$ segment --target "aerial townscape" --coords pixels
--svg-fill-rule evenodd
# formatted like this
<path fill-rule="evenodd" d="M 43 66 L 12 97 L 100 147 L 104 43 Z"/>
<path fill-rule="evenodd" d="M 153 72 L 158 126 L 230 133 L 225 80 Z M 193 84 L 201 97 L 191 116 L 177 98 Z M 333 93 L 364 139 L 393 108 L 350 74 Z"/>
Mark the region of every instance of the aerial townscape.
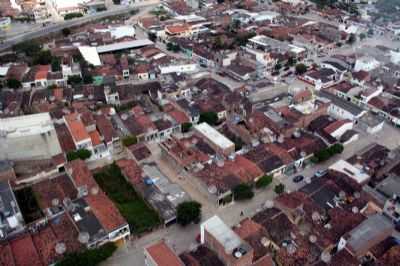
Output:
<path fill-rule="evenodd" d="M 400 0 L 0 0 L 0 266 L 368 266 L 400 266 Z"/>

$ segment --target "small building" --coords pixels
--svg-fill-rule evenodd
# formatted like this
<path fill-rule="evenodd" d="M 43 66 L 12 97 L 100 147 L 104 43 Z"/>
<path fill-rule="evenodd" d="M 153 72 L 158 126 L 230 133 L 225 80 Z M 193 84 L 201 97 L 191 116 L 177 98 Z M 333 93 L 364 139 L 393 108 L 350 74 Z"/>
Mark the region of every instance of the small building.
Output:
<path fill-rule="evenodd" d="M 219 258 L 225 265 L 230 266 L 237 266 L 252 265 L 254 251 L 250 245 L 244 241 L 229 227 L 217 216 L 214 216 L 209 219 L 200 225 L 200 231 L 201 243 L 203 244 L 215 252 Z"/>
<path fill-rule="evenodd" d="M 0 212 L 0 240 L 4 240 L 9 236 L 22 232 L 24 228 L 24 222 L 22 214 L 18 206 L 18 203 L 12 190 L 9 181 L 2 181 L 0 184 L 0 201 L 1 205 Z"/>
<path fill-rule="evenodd" d="M 332 170 L 342 173 L 346 175 L 351 179 L 355 181 L 359 184 L 365 184 L 369 181 L 370 177 L 370 175 L 366 173 L 363 169 L 363 166 L 358 164 L 354 165 L 344 160 L 340 160 L 330 166 L 329 169 Z"/>
<path fill-rule="evenodd" d="M 162 240 L 159 242 L 151 245 L 145 248 L 144 247 L 145 265 L 148 266 L 184 266 L 184 263 L 182 261 L 175 253 L 165 242 L 166 241 Z"/>
<path fill-rule="evenodd" d="M 234 153 L 235 149 L 235 144 L 226 137 L 220 133 L 215 129 L 206 123 L 204 121 L 203 123 L 196 125 L 194 128 L 197 134 L 204 139 L 205 139 L 208 144 L 218 152 L 226 156 L 228 156 L 233 153 Z"/>
<path fill-rule="evenodd" d="M 380 214 L 376 214 L 369 217 L 359 225 L 341 238 L 338 245 L 338 250 L 345 248 L 355 257 L 359 257 L 363 256 L 373 247 L 392 235 L 394 229 L 394 225 L 389 219 L 384 216 Z"/>

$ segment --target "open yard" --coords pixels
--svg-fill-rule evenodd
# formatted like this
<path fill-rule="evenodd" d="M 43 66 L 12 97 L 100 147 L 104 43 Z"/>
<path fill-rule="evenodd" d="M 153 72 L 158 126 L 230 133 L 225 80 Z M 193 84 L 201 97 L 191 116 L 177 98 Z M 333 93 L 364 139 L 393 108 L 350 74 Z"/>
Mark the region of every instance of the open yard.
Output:
<path fill-rule="evenodd" d="M 100 172 L 95 174 L 94 177 L 101 188 L 115 204 L 130 226 L 132 231 L 137 234 L 148 231 L 160 224 L 160 219 L 156 211 L 149 206 L 140 195 L 137 194 L 130 183 L 126 181 L 119 168 L 115 163 L 106 167 Z"/>

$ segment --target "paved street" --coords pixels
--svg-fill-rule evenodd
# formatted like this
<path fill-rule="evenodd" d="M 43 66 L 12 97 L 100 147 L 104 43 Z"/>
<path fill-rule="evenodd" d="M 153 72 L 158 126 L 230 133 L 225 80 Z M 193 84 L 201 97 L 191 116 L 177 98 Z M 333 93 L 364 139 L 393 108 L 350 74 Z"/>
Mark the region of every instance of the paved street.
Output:
<path fill-rule="evenodd" d="M 147 13 L 156 6 L 159 1 L 155 1 L 149 4 L 137 4 L 134 6 L 125 7 L 127 6 L 118 6 L 113 9 L 91 15 L 86 15 L 84 17 L 49 25 L 45 27 L 36 28 L 32 27 L 30 31 L 11 37 L 3 41 L 0 45 L 0 51 L 5 50 L 10 48 L 14 45 L 18 43 L 32 39 L 37 38 L 48 35 L 48 34 L 57 32 L 62 30 L 62 29 L 76 26 L 87 23 L 94 20 L 102 19 L 107 17 L 125 14 L 130 12 L 140 7 L 140 12 L 134 16 L 139 17 Z"/>

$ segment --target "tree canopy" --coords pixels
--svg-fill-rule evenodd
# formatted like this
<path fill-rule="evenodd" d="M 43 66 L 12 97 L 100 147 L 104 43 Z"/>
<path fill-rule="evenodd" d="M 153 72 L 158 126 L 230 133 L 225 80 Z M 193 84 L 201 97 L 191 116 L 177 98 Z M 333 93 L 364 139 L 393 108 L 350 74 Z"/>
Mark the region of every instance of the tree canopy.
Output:
<path fill-rule="evenodd" d="M 67 153 L 67 160 L 70 161 L 74 160 L 79 159 L 85 160 L 91 157 L 91 151 L 90 151 L 86 149 L 79 149 L 75 151 L 71 151 Z"/>
<path fill-rule="evenodd" d="M 232 191 L 233 192 L 234 200 L 239 201 L 250 199 L 254 197 L 254 193 L 251 186 L 247 184 L 243 183 L 234 187 Z"/>
<path fill-rule="evenodd" d="M 213 112 L 204 112 L 200 114 L 199 124 L 205 122 L 212 126 L 217 124 L 218 122 L 218 117 L 217 113 Z"/>
<path fill-rule="evenodd" d="M 200 222 L 201 218 L 201 204 L 195 201 L 189 201 L 181 203 L 180 203 L 177 208 L 177 223 L 183 226 L 185 226 L 193 222 L 196 223 Z"/>

